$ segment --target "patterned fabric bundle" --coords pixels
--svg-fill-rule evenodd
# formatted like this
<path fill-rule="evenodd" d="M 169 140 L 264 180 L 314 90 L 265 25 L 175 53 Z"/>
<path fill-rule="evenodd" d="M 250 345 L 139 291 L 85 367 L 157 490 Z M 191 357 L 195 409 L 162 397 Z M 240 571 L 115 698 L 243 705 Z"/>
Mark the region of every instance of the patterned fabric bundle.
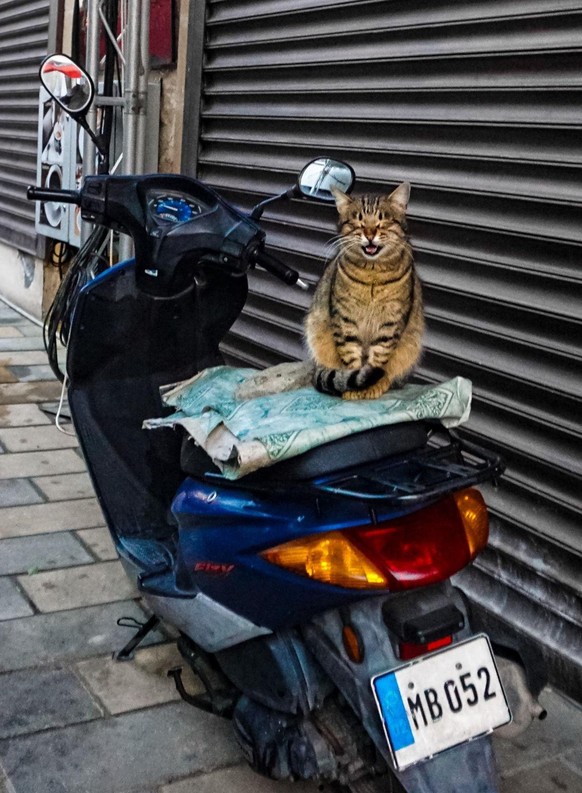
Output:
<path fill-rule="evenodd" d="M 177 409 L 174 414 L 166 418 L 147 420 L 143 426 L 149 429 L 181 425 L 208 454 L 227 479 L 237 479 L 253 471 L 303 453 L 317 446 L 350 434 L 384 425 L 426 419 L 440 419 L 445 427 L 454 427 L 466 421 L 470 413 L 471 385 L 469 380 L 459 377 L 437 385 L 407 385 L 397 390 L 392 390 L 377 399 L 357 402 L 347 401 L 319 393 L 311 386 L 245 400 L 240 398 L 238 390 L 245 381 L 257 375 L 257 371 L 252 369 L 217 367 L 202 372 L 188 381 L 161 389 L 164 403 Z"/>

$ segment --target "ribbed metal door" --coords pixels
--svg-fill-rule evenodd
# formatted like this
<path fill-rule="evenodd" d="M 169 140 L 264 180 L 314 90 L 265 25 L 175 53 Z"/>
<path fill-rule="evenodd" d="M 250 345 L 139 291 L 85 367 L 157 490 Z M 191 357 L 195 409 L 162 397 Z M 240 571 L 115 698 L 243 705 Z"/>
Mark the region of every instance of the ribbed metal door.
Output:
<path fill-rule="evenodd" d="M 47 53 L 49 22 L 49 0 L 0 0 L 0 239 L 21 250 L 36 254 L 38 244 L 34 224 L 34 205 L 26 200 L 26 185 L 34 183 L 36 176 L 37 141 L 38 133 L 38 101 L 39 91 L 38 70 L 41 60 Z"/>
<path fill-rule="evenodd" d="M 581 185 L 582 3 L 571 0 L 386 1 L 382 0 L 209 0 L 207 10 L 197 173 L 245 208 L 263 196 L 290 187 L 303 162 L 326 151 L 353 164 L 361 191 L 391 190 L 402 179 L 412 182 L 409 229 L 424 286 L 428 324 L 421 378 L 432 381 L 460 374 L 473 380 L 475 398 L 468 433 L 502 453 L 509 465 L 501 487 L 486 492 L 494 516 L 490 548 L 461 579 L 468 593 L 500 620 L 540 644 L 556 683 L 582 701 L 582 559 L 580 427 L 581 412 L 582 200 Z M 301 317 L 311 297 L 255 272 L 247 308 L 224 347 L 234 360 L 260 366 L 302 356 Z M 334 232 L 334 211 L 318 204 L 281 202 L 265 214 L 272 249 L 314 284 L 322 272 L 326 241 Z"/>

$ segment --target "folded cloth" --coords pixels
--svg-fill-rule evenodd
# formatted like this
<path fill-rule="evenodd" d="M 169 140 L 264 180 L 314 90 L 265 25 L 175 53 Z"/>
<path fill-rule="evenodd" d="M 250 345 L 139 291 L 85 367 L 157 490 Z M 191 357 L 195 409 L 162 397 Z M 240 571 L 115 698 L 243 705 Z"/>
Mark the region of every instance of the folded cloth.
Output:
<path fill-rule="evenodd" d="M 350 434 L 389 424 L 427 419 L 439 419 L 447 428 L 456 426 L 468 420 L 471 400 L 471 381 L 458 377 L 437 385 L 407 385 L 373 400 L 348 401 L 319 393 L 311 386 L 246 400 L 238 398 L 238 389 L 244 381 L 258 374 L 254 369 L 215 367 L 204 371 L 187 381 L 161 389 L 163 402 L 177 410 L 169 417 L 144 421 L 144 427 L 148 429 L 181 425 L 208 454 L 227 479 L 237 479 L 261 468 L 303 453 L 317 446 Z"/>

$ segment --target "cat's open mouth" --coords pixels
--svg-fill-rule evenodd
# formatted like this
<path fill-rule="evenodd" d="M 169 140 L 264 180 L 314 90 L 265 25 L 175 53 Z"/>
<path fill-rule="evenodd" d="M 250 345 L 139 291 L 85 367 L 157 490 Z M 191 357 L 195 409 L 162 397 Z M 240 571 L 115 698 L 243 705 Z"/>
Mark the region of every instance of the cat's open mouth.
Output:
<path fill-rule="evenodd" d="M 370 245 L 362 246 L 365 253 L 369 256 L 374 256 L 381 250 L 382 246 L 371 244 Z"/>

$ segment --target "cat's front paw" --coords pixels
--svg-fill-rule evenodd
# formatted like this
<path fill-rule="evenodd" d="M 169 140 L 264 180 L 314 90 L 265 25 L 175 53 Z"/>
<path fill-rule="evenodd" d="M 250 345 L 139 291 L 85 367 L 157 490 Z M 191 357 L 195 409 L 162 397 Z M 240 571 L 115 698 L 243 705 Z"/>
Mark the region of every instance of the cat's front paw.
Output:
<path fill-rule="evenodd" d="M 382 382 L 368 388 L 360 390 L 353 390 L 347 391 L 342 394 L 342 398 L 348 400 L 364 400 L 375 399 L 383 395 L 388 390 L 389 385 Z"/>

